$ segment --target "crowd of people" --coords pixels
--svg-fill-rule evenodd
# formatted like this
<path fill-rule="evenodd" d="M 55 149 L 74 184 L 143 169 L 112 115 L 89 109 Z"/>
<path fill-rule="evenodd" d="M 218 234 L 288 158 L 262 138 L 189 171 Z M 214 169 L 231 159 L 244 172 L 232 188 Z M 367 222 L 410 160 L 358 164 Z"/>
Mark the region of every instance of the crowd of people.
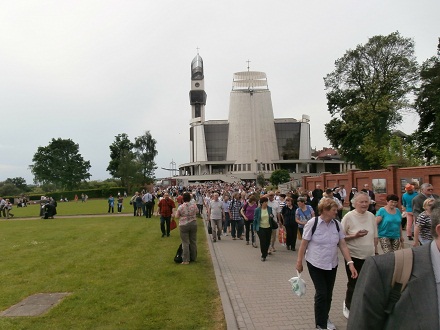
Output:
<path fill-rule="evenodd" d="M 296 251 L 297 238 L 301 238 L 296 265 L 297 271 L 302 272 L 304 259 L 315 288 L 315 321 L 317 329 L 336 329 L 329 317 L 333 287 L 335 282 L 338 263 L 338 250 L 340 250 L 346 262 L 347 286 L 342 312 L 345 317 L 350 319 L 350 311 L 355 304 L 354 299 L 358 279 L 367 260 L 377 255 L 393 252 L 403 247 L 404 237 L 404 229 L 413 246 L 428 245 L 433 240 L 432 231 L 431 210 L 438 196 L 432 194 L 434 188 L 428 182 L 418 187 L 415 183 L 406 185 L 401 207 L 398 207 L 400 199 L 396 194 L 389 194 L 383 207 L 377 208 L 374 193 L 366 183 L 360 190 L 354 188 L 348 195 L 343 186 L 322 190 L 318 184 L 315 190 L 308 192 L 300 189 L 284 193 L 257 188 L 254 183 L 229 184 L 217 182 L 209 184 L 198 185 L 181 188 L 174 187 L 164 191 L 157 191 L 152 194 L 160 200 L 158 210 L 161 220 L 162 237 L 169 237 L 169 222 L 173 214 L 178 219 L 183 250 L 183 265 L 196 260 L 197 252 L 196 234 L 197 230 L 196 222 L 197 216 L 202 216 L 209 228 L 212 242 L 217 243 L 228 236 L 233 240 L 238 240 L 259 249 L 261 262 L 277 251 L 277 235 L 282 247 L 291 251 Z M 350 211 L 343 215 L 344 204 L 350 206 Z M 405 215 L 408 220 L 405 227 L 402 226 L 402 219 Z M 278 232 L 285 233 L 282 237 Z M 356 318 L 360 311 L 356 311 Z"/>

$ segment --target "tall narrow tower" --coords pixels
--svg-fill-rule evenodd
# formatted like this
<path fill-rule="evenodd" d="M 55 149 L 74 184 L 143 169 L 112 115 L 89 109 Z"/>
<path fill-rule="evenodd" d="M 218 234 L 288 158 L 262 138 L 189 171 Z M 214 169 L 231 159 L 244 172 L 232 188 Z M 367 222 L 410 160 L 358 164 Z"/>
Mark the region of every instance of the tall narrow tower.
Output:
<path fill-rule="evenodd" d="M 191 150 L 190 161 L 192 162 L 207 161 L 206 143 L 203 124 L 205 120 L 205 108 L 207 96 L 206 92 L 204 90 L 204 82 L 203 61 L 200 55 L 197 53 L 191 64 L 191 89 L 189 93 L 190 99 L 191 110 L 190 133 L 190 152 Z"/>

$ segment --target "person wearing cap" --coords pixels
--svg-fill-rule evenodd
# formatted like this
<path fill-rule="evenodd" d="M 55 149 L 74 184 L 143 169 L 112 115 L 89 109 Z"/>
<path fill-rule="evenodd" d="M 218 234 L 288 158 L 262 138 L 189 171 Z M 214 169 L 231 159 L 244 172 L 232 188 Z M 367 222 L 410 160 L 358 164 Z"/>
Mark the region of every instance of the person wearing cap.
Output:
<path fill-rule="evenodd" d="M 418 193 L 414 190 L 414 186 L 408 183 L 405 187 L 405 191 L 406 191 L 402 196 L 402 211 L 407 213 L 406 214 L 407 222 L 406 226 L 406 230 L 407 236 L 409 240 L 413 240 L 413 222 L 414 218 L 413 217 L 412 200 L 416 197 Z"/>

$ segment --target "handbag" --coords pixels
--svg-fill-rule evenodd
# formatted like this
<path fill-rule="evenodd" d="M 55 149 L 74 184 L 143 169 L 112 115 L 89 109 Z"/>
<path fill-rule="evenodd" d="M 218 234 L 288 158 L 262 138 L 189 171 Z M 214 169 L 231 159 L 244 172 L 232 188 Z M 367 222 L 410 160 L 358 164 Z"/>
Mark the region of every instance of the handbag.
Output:
<path fill-rule="evenodd" d="M 170 223 L 170 230 L 175 230 L 173 229 L 177 228 L 177 224 L 174 218 L 173 218 Z"/>
<path fill-rule="evenodd" d="M 278 223 L 272 218 L 274 217 L 269 216 L 269 220 L 271 228 L 271 229 L 276 230 L 274 229 L 278 229 Z"/>
<path fill-rule="evenodd" d="M 212 228 L 211 221 L 208 221 L 208 234 L 212 234 Z"/>

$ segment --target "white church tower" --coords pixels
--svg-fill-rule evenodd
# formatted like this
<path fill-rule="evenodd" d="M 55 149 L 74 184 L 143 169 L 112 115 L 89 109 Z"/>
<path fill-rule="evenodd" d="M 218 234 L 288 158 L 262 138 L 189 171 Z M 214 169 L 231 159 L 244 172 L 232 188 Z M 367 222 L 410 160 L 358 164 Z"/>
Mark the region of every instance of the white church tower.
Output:
<path fill-rule="evenodd" d="M 197 162 L 207 161 L 207 155 L 204 129 L 205 115 L 205 108 L 207 96 L 206 92 L 204 90 L 204 82 L 203 61 L 200 55 L 197 53 L 191 64 L 191 89 L 189 94 L 190 98 L 191 111 L 190 132 L 190 163 Z"/>

